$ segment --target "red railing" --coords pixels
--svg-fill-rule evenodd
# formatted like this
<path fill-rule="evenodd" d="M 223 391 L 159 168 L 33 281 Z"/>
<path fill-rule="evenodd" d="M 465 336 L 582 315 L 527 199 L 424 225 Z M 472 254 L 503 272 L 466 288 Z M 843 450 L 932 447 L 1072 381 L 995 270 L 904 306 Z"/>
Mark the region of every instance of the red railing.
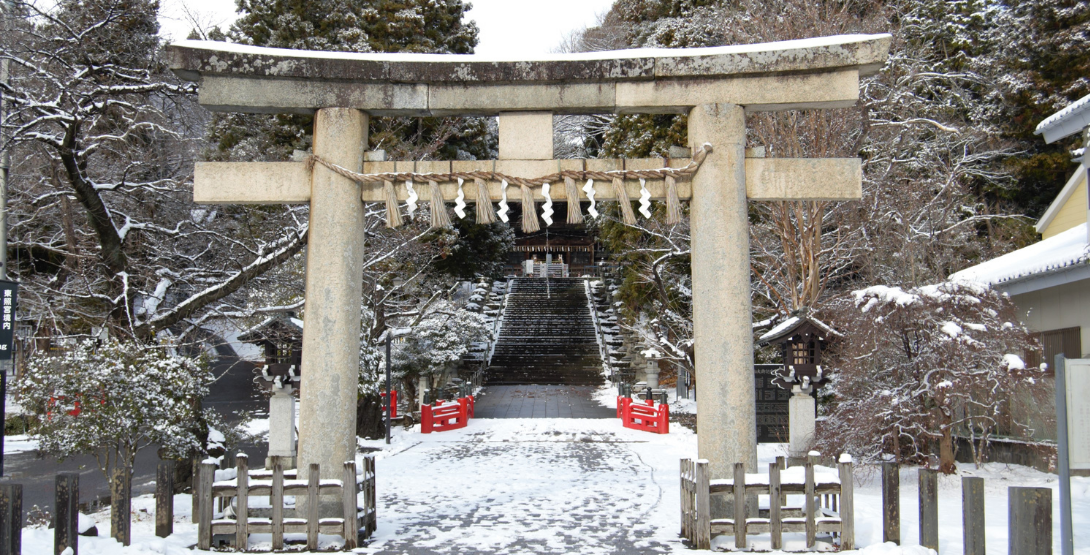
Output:
<path fill-rule="evenodd" d="M 397 390 L 393 390 L 390 399 L 391 414 L 390 416 L 392 420 L 398 418 L 397 408 L 398 398 L 398 394 Z M 386 392 L 380 392 L 380 396 L 383 400 L 382 407 L 382 411 L 384 414 L 386 406 L 385 402 Z"/>
<path fill-rule="evenodd" d="M 471 395 L 457 399 L 457 403 L 445 404 L 443 400 L 436 401 L 435 406 L 424 404 L 421 408 L 421 433 L 427 433 L 452 430 L 467 427 L 468 419 L 474 417 L 474 399 Z"/>
<path fill-rule="evenodd" d="M 662 404 L 655 406 L 654 401 L 648 398 L 643 405 L 627 397 L 617 397 L 617 416 L 622 419 L 622 424 L 626 428 L 662 434 L 669 434 L 669 410 L 668 405 Z"/>

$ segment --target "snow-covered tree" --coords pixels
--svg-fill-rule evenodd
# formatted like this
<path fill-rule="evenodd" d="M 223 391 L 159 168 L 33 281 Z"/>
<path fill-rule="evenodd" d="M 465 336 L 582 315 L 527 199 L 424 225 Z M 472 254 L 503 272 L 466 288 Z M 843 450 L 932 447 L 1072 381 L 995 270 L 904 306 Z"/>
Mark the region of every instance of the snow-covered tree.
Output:
<path fill-rule="evenodd" d="M 956 434 L 973 438 L 975 460 L 981 463 L 988 438 L 996 433 L 1029 436 L 1028 422 L 1019 421 L 1011 406 L 1017 399 L 1042 391 L 1034 386 L 1044 375 L 1040 368 L 1025 368 L 1023 354 L 1039 347 L 1019 320 L 1008 296 L 978 284 L 948 283 L 904 290 L 895 287 L 873 286 L 853 292 L 837 315 L 835 325 L 844 334 L 826 363 L 833 379 L 826 394 L 831 396 L 828 417 L 819 428 L 819 442 L 833 450 L 846 451 L 867 460 L 876 460 L 887 454 L 915 463 L 925 463 L 931 453 L 939 454 L 941 471 L 953 472 Z"/>
<path fill-rule="evenodd" d="M 195 105 L 194 86 L 179 84 L 160 59 L 156 2 L 141 0 L 64 0 L 54 3 L 19 2 L 6 21 L 9 30 L 0 40 L 0 55 L 11 64 L 10 84 L 2 91 L 10 109 L 3 127 L 13 154 L 10 188 L 9 274 L 23 282 L 22 316 L 37 321 L 41 335 L 87 333 L 94 327 L 109 327 L 114 334 L 147 339 L 168 327 L 181 334 L 210 313 L 245 309 L 244 287 L 298 253 L 306 243 L 307 228 L 298 208 L 228 207 L 215 209 L 193 205 L 190 179 L 206 113 Z"/>
<path fill-rule="evenodd" d="M 450 301 L 436 299 L 422 307 L 419 313 L 406 322 L 406 327 L 397 329 L 401 340 L 393 354 L 392 368 L 405 388 L 408 398 L 415 398 L 417 384 L 421 378 L 427 378 L 431 390 L 443 385 L 437 381 L 461 362 L 463 356 L 468 353 L 472 343 L 486 340 L 491 330 L 487 317 L 458 306 Z"/>
<path fill-rule="evenodd" d="M 213 380 L 202 360 L 174 354 L 170 348 L 113 340 L 102 343 L 87 340 L 60 352 L 43 352 L 29 358 L 19 385 L 23 406 L 39 416 L 39 425 L 31 432 L 39 438 L 41 450 L 62 459 L 77 454 L 93 454 L 106 478 L 114 468 L 131 467 L 138 451 L 152 445 L 158 445 L 169 455 L 180 457 L 200 452 L 210 424 L 217 422 L 215 413 L 208 409 L 202 410 L 200 402 Z"/>

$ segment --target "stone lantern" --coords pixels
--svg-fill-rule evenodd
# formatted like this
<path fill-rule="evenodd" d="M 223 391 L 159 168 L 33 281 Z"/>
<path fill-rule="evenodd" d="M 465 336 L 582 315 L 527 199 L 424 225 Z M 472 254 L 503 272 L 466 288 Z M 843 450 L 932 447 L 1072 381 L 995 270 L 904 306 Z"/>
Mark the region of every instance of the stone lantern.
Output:
<path fill-rule="evenodd" d="M 812 392 L 825 383 L 828 377 L 822 365 L 822 354 L 829 342 L 841 336 L 839 332 L 803 311 L 783 322 L 762 336 L 758 341 L 758 345 L 772 344 L 781 346 L 783 367 L 775 372 L 772 383 L 793 393 L 789 403 L 789 458 L 793 461 L 804 460 L 811 447 L 816 427 L 816 402 Z"/>
<path fill-rule="evenodd" d="M 238 337 L 241 342 L 257 344 L 265 349 L 265 363 L 255 370 L 255 382 L 271 392 L 270 403 L 269 457 L 281 456 L 289 468 L 293 468 L 296 455 L 296 436 L 295 423 L 296 401 L 294 395 L 301 377 L 301 355 L 303 322 L 290 314 L 272 317 Z"/>

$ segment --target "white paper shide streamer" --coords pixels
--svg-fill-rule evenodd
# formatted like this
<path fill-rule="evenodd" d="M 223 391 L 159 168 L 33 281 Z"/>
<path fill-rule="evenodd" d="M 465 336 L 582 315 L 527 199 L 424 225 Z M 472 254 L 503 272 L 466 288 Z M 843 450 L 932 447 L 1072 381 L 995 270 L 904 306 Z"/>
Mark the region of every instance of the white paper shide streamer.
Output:
<path fill-rule="evenodd" d="M 582 190 L 586 193 L 586 194 L 590 202 L 588 213 L 592 218 L 597 218 L 599 214 L 596 209 L 595 192 L 593 185 L 593 179 L 588 179 Z"/>
<path fill-rule="evenodd" d="M 641 188 L 640 205 L 639 211 L 645 218 L 650 219 L 651 217 L 650 207 L 651 205 L 650 200 L 651 196 L 649 191 L 646 187 L 646 181 L 643 177 L 639 179 Z"/>
<path fill-rule="evenodd" d="M 552 216 L 554 212 L 552 208 L 552 200 L 549 193 L 550 189 L 550 184 L 545 182 L 542 186 L 542 194 L 547 201 L 543 204 L 542 218 L 546 223 L 548 227 L 553 223 Z"/>
<path fill-rule="evenodd" d="M 418 194 L 414 191 L 413 181 L 408 180 L 405 182 L 407 190 L 407 205 L 409 218 L 411 218 L 417 209 Z"/>
<path fill-rule="evenodd" d="M 459 219 L 464 219 L 466 215 L 464 210 L 467 205 L 465 202 L 465 197 L 463 187 L 464 181 L 461 177 L 457 179 L 458 185 L 458 193 L 455 202 L 455 206 L 454 210 Z"/>
<path fill-rule="evenodd" d="M 507 193 L 506 191 L 509 185 L 506 180 L 501 180 L 501 192 L 502 198 L 499 204 L 500 208 L 497 212 L 497 214 L 504 223 L 509 223 L 508 213 L 509 209 L 507 202 Z"/>

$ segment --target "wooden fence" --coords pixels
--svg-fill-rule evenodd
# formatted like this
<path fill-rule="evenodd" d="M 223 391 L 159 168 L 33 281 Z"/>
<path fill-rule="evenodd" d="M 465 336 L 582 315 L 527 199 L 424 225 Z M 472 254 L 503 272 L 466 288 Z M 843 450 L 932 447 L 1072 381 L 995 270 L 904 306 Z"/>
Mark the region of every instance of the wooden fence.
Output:
<path fill-rule="evenodd" d="M 850 457 L 844 456 L 836 469 L 816 465 L 816 457 L 810 457 L 803 467 L 785 469 L 782 458 L 770 464 L 768 474 L 746 474 L 742 463 L 735 464 L 733 479 L 709 480 L 707 460 L 681 460 L 681 533 L 696 549 L 710 549 L 712 537 L 722 534 L 734 536 L 736 548 L 745 549 L 748 535 L 770 534 L 772 550 L 783 549 L 783 533 L 804 533 L 806 548 L 814 548 L 818 533 L 828 533 L 839 538 L 841 551 L 854 548 L 854 506 L 852 492 L 852 465 Z M 742 518 L 715 518 L 711 509 L 711 495 L 728 495 L 733 497 L 733 515 L 747 515 L 747 497 L 766 496 L 769 500 L 768 518 L 757 518 L 755 514 Z M 786 495 L 804 495 L 802 510 L 786 507 Z"/>
<path fill-rule="evenodd" d="M 364 472 L 357 474 L 355 461 L 344 462 L 343 479 L 320 479 L 319 464 L 310 464 L 307 480 L 298 479 L 296 470 L 284 470 L 280 457 L 272 457 L 273 470 L 249 470 L 246 455 L 237 456 L 237 475 L 234 479 L 214 481 L 216 466 L 207 462 L 201 465 L 198 480 L 198 549 L 209 550 L 212 546 L 213 535 L 227 534 L 235 536 L 235 548 L 239 551 L 247 551 L 249 534 L 272 534 L 272 550 L 284 550 L 284 534 L 306 534 L 307 550 L 318 549 L 318 533 L 343 536 L 346 550 L 356 548 L 360 537 L 369 538 L 377 526 L 374 458 L 364 458 Z M 339 496 L 342 501 L 344 518 L 319 518 L 320 496 Z M 249 513 L 249 499 L 256 496 L 268 497 L 272 518 L 250 518 Z M 284 496 L 303 497 L 306 514 L 302 517 L 284 518 Z M 213 500 L 234 498 L 235 519 L 214 519 Z M 358 506 L 358 495 L 363 492 L 363 507 Z"/>

